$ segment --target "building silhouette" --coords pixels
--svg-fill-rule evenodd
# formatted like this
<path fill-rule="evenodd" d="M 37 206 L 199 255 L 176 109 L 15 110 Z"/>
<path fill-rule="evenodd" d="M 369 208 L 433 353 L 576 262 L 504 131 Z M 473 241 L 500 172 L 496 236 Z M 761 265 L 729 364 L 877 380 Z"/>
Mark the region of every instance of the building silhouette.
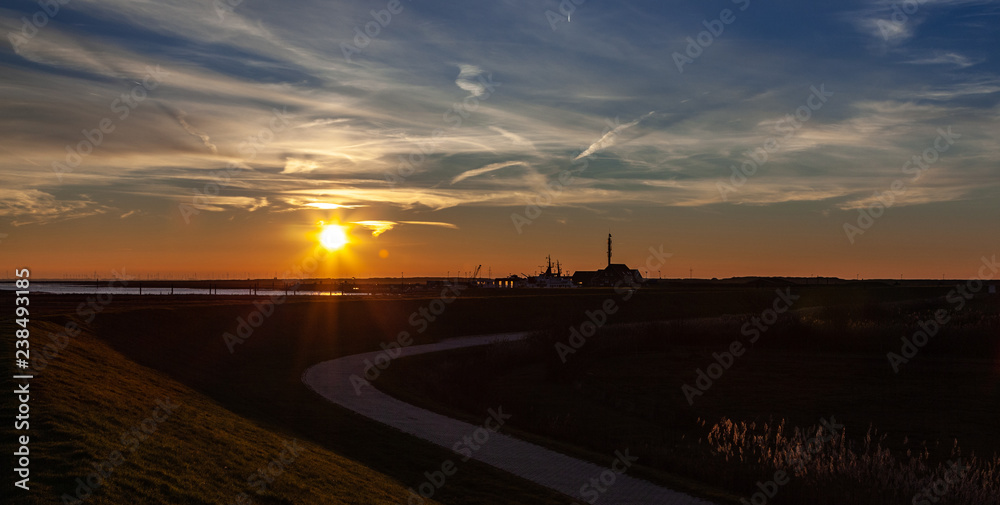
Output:
<path fill-rule="evenodd" d="M 573 285 L 584 287 L 604 287 L 627 286 L 638 286 L 644 281 L 638 269 L 633 269 L 624 264 L 616 264 L 612 263 L 612 236 L 609 232 L 607 246 L 607 265 L 604 269 L 593 271 L 575 271 L 572 277 Z"/>

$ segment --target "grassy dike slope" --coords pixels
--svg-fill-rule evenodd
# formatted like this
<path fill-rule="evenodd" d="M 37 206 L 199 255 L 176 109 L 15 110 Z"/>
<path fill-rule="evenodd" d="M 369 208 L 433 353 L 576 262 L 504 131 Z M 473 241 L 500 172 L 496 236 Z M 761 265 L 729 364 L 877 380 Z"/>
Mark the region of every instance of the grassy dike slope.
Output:
<path fill-rule="evenodd" d="M 222 337 L 253 314 L 260 299 L 219 297 L 116 297 L 87 326 L 93 333 L 76 336 L 32 386 L 32 500 L 14 503 L 59 503 L 62 493 L 75 494 L 77 476 L 84 478 L 113 451 L 133 446 L 120 437 L 155 414 L 158 399 L 181 405 L 161 423 L 150 421 L 156 429 L 85 503 L 238 503 L 240 493 L 252 494 L 253 503 L 407 503 L 407 489 L 419 487 L 455 453 L 367 420 L 322 399 L 300 381 L 304 370 L 319 362 L 354 353 L 376 350 L 405 329 L 419 344 L 459 335 L 549 327 L 562 316 L 577 323 L 586 310 L 593 310 L 614 294 L 606 290 L 574 290 L 571 294 L 536 292 L 530 296 L 483 297 L 465 293 L 430 323 L 411 315 L 431 305 L 433 297 L 385 300 L 291 299 L 273 312 L 247 340 L 230 351 Z M 773 289 L 704 289 L 642 293 L 621 304 L 615 320 L 635 321 L 758 311 L 774 297 Z M 478 462 L 468 460 L 432 497 L 439 502 L 467 505 L 506 504 L 566 504 L 566 497 Z M 48 343 L 47 333 L 62 326 L 82 297 L 32 296 L 32 344 L 35 352 Z M 246 478 L 281 455 L 284 442 L 295 438 L 307 450 L 259 497 Z M 13 358 L 13 299 L 0 294 L 5 371 Z M 14 394 L 2 397 L 2 451 L 15 452 L 12 428 Z M 802 306 L 830 304 L 858 294 L 847 290 L 803 292 Z M 480 391 L 488 407 L 509 406 L 486 389 Z M 472 409 L 469 421 L 481 422 L 487 411 Z M 914 295 L 908 292 L 881 294 L 883 299 Z M 4 373 L 4 391 L 13 391 L 9 373 Z M 47 327 L 37 313 L 49 313 Z"/>
<path fill-rule="evenodd" d="M 61 355 L 31 382 L 30 442 L 31 460 L 30 493 L 14 488 L 10 471 L 5 472 L 3 503 L 29 504 L 76 503 L 78 488 L 86 504 L 159 503 L 183 504 L 240 503 L 275 504 L 346 503 L 406 503 L 408 492 L 400 482 L 297 436 L 266 429 L 227 410 L 214 401 L 161 373 L 134 363 L 86 331 L 73 339 Z M 3 450 L 9 455 L 16 450 L 11 423 L 16 405 L 10 393 L 3 394 Z M 32 320 L 32 343 L 38 351 L 48 340 L 47 333 L 61 330 L 62 324 Z M 12 355 L 14 322 L 7 320 L 1 323 L 5 356 Z M 92 491 L 80 486 L 76 478 L 96 484 L 95 464 L 114 470 Z M 270 464 L 278 476 L 258 495 L 263 479 L 247 479 Z M 5 375 L 5 391 L 13 391 L 9 374 Z M 138 428 L 146 440 L 133 436 L 133 428 Z"/>

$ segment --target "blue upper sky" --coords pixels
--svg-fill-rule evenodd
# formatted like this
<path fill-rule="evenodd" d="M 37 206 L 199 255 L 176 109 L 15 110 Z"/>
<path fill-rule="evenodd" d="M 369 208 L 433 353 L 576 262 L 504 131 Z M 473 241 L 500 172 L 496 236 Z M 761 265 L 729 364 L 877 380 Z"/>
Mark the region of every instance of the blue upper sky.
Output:
<path fill-rule="evenodd" d="M 844 230 L 897 180 L 904 182 L 891 204 L 903 219 L 893 226 L 911 240 L 927 230 L 922 209 L 932 209 L 945 223 L 973 222 L 995 231 L 998 183 L 1000 2 L 971 0 L 801 2 L 750 0 L 680 2 L 572 0 L 471 2 L 397 1 L 259 1 L 52 0 L 7 2 L 0 10 L 0 139 L 0 232 L 72 220 L 107 227 L 108 220 L 153 219 L 145 224 L 163 230 L 191 217 L 178 209 L 188 204 L 199 216 L 240 220 L 251 213 L 288 225 L 299 210 L 349 208 L 362 230 L 425 229 L 427 233 L 476 227 L 516 237 L 574 223 L 609 220 L 625 230 L 649 225 L 632 214 L 694 218 L 677 225 L 679 233 L 714 226 L 697 215 L 756 216 L 760 234 L 777 234 L 773 209 L 814 218 L 797 224 L 796 233 L 822 227 L 829 244 L 849 248 L 868 238 Z M 905 162 L 928 151 L 948 127 L 955 135 L 924 171 L 907 172 Z M 512 215 L 546 194 L 545 215 L 519 230 Z M 905 250 L 906 239 L 883 240 L 870 254 Z M 228 169 L 228 181 L 216 194 L 194 197 Z M 705 238 L 700 251 L 726 242 L 729 231 Z M 735 274 L 770 264 L 750 262 L 718 271 Z M 106 118 L 108 130 L 96 143 L 92 133 Z M 744 181 L 738 170 L 755 165 Z M 572 169 L 572 183 L 559 182 Z"/>

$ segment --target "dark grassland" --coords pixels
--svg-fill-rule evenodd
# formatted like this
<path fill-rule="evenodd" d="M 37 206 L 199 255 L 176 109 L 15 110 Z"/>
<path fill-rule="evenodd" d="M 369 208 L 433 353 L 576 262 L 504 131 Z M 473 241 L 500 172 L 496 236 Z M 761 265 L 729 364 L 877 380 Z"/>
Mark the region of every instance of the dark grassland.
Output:
<path fill-rule="evenodd" d="M 409 318 L 433 299 L 292 299 L 277 308 L 232 355 L 221 335 L 236 332 L 238 318 L 250 315 L 258 298 L 117 297 L 88 325 L 73 313 L 80 297 L 34 297 L 31 307 L 48 313 L 33 331 L 33 346 L 47 344 L 46 333 L 76 319 L 88 332 L 73 339 L 33 385 L 39 392 L 32 405 L 41 423 L 31 425 L 40 499 L 17 503 L 51 503 L 119 443 L 119 433 L 145 418 L 161 395 L 177 395 L 185 403 L 88 502 L 119 503 L 141 488 L 140 501 L 148 503 L 229 503 L 248 488 L 245 478 L 280 452 L 282 441 L 294 438 L 309 446 L 310 463 L 292 465 L 256 503 L 403 503 L 407 490 L 455 454 L 370 422 L 320 399 L 300 382 L 304 369 L 323 360 L 374 349 L 406 330 L 420 343 L 454 336 L 534 329 L 539 334 L 529 342 L 396 360 L 375 384 L 415 403 L 481 424 L 486 408 L 503 405 L 516 435 L 600 462 L 624 447 L 640 456 L 639 475 L 724 501 L 751 494 L 755 481 L 772 472 L 777 460 L 753 456 L 760 446 L 746 433 L 772 431 L 779 422 L 804 428 L 832 415 L 846 427 L 846 438 L 861 443 L 870 425 L 886 438 L 881 443 L 898 456 L 927 442 L 930 466 L 948 458 L 954 437 L 960 441 L 964 462 L 971 452 L 990 458 L 1000 445 L 995 431 L 1000 405 L 997 298 L 983 298 L 964 310 L 896 376 L 885 359 L 930 311 L 950 306 L 941 298 L 950 287 L 865 288 L 840 286 L 793 289 L 802 299 L 690 407 L 679 390 L 737 337 L 747 314 L 760 314 L 775 298 L 774 289 L 690 287 L 637 292 L 629 301 L 609 290 L 542 291 L 491 296 L 485 291 L 468 291 L 418 334 Z M 433 498 L 442 503 L 567 503 L 567 498 L 470 460 Z M 663 324 L 641 324 L 627 331 L 608 328 L 561 364 L 551 345 L 610 297 L 619 309 L 610 322 L 671 321 Z M 806 478 L 795 478 L 771 503 L 817 503 Z M 4 321 L 4 345 L 11 347 L 12 321 Z M 756 423 L 753 431 L 739 432 L 740 422 Z"/>
<path fill-rule="evenodd" d="M 568 329 L 586 320 L 583 314 L 569 314 L 529 340 L 404 359 L 388 370 L 377 386 L 407 400 L 454 415 L 477 412 L 489 405 L 501 404 L 512 413 L 511 428 L 532 441 L 597 461 L 624 447 L 640 458 L 638 473 L 654 480 L 700 492 L 707 483 L 747 500 L 757 490 L 756 482 L 772 480 L 775 470 L 793 470 L 788 458 L 814 435 L 822 417 L 846 426 L 768 503 L 924 503 L 912 498 L 942 475 L 947 461 L 959 458 L 972 468 L 945 492 L 939 503 L 997 503 L 1000 498 L 1000 436 L 997 431 L 1000 414 L 1000 297 L 981 296 L 960 309 L 930 292 L 903 301 L 887 291 L 866 290 L 850 300 L 814 304 L 834 293 L 794 289 L 803 297 L 752 345 L 741 333 L 742 325 L 768 307 L 775 293 L 765 291 L 757 306 L 740 315 L 683 318 L 665 322 L 605 328 L 562 363 L 554 343 L 569 341 Z M 696 371 L 716 362 L 713 353 L 725 352 L 735 339 L 746 345 L 747 351 L 690 406 L 680 386 L 695 385 Z M 951 320 L 895 374 L 885 354 L 901 352 L 901 337 L 911 337 L 938 309 L 948 310 Z"/>

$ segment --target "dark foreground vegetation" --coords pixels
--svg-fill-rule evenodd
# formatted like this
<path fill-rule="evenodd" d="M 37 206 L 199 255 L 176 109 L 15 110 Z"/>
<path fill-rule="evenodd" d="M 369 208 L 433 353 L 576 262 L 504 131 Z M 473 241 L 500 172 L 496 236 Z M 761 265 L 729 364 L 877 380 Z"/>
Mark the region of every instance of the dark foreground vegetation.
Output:
<path fill-rule="evenodd" d="M 1000 503 L 1000 434 L 1000 296 L 982 296 L 960 306 L 935 295 L 893 300 L 888 292 L 868 291 L 856 299 L 818 305 L 813 302 L 830 294 L 807 293 L 763 331 L 744 326 L 770 306 L 776 295 L 772 290 L 756 309 L 737 315 L 677 319 L 665 322 L 606 327 L 569 353 L 564 345 L 589 317 L 572 313 L 525 341 L 408 358 L 380 378 L 379 387 L 412 401 L 447 412 L 477 412 L 489 405 L 501 404 L 512 413 L 511 426 L 537 442 L 598 461 L 618 449 L 627 448 L 639 458 L 640 472 L 654 480 L 698 490 L 706 482 L 749 501 L 764 488 L 778 491 L 766 503 L 840 504 L 845 503 Z M 904 337 L 911 342 L 922 327 L 935 334 L 923 345 L 904 352 Z M 715 367 L 698 382 L 699 374 L 714 363 L 730 364 L 729 369 Z M 946 323 L 928 323 L 946 310 Z M 740 342 L 741 355 L 731 356 L 733 342 Z"/>
<path fill-rule="evenodd" d="M 747 316 L 772 306 L 775 288 L 689 288 L 640 291 L 632 295 L 606 290 L 489 294 L 469 291 L 431 317 L 424 315 L 435 299 L 291 299 L 268 310 L 266 298 L 158 297 L 118 296 L 92 313 L 76 310 L 86 297 L 33 297 L 33 345 L 42 347 L 69 322 L 84 328 L 37 375 L 32 427 L 36 492 L 20 503 L 56 503 L 112 451 L 132 448 L 120 435 L 151 415 L 158 399 L 168 396 L 182 405 L 95 490 L 85 503 L 234 503 L 244 491 L 257 503 L 404 503 L 409 492 L 453 453 L 375 424 L 324 401 L 300 382 L 303 371 L 315 363 L 352 353 L 376 350 L 405 330 L 421 343 L 455 336 L 521 330 L 538 332 L 530 341 L 393 361 L 375 384 L 415 403 L 479 423 L 487 409 L 501 405 L 512 414 L 510 432 L 533 441 L 606 464 L 617 448 L 640 456 L 638 475 L 723 502 L 752 497 L 757 481 L 771 480 L 795 445 L 795 431 L 832 418 L 845 427 L 841 438 L 831 441 L 767 503 L 899 503 L 913 499 L 912 489 L 950 459 L 957 438 L 963 463 L 973 467 L 941 502 L 966 503 L 964 488 L 997 476 L 983 475 L 1000 444 L 995 431 L 1000 405 L 996 298 L 977 299 L 961 311 L 895 375 L 885 357 L 934 310 L 951 308 L 941 287 L 804 287 L 794 305 L 690 405 L 680 389 L 739 338 Z M 462 504 L 566 504 L 568 498 L 470 460 L 432 497 L 436 502 Z M 562 362 L 553 346 L 610 299 L 616 305 L 608 323 L 638 323 L 624 329 L 608 326 Z M 257 495 L 247 477 L 279 456 L 288 439 L 307 446 L 306 453 Z M 868 473 L 824 473 L 818 465 L 837 454 L 853 454 L 830 464 L 868 469 Z M 225 339 L 256 313 L 269 313 L 236 343 Z M 917 481 L 880 479 L 894 468 Z M 9 338 L 12 321 L 3 321 L 5 344 Z"/>

